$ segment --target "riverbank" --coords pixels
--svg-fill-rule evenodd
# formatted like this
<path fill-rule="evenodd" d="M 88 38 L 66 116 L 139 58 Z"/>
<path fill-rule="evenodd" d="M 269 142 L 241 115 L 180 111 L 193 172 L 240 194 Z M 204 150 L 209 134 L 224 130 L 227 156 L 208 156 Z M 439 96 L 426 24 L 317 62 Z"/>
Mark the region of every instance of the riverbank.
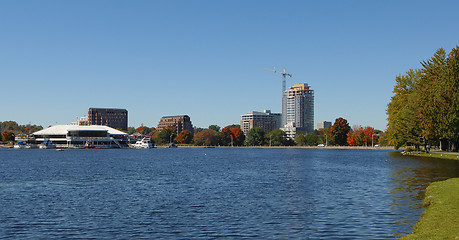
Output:
<path fill-rule="evenodd" d="M 358 149 L 363 150 L 361 149 L 370 150 L 391 150 L 395 149 L 391 146 L 374 147 L 356 146 L 328 146 L 324 147 L 312 146 L 233 146 L 235 147 L 227 146 L 206 146 L 186 145 L 178 144 L 177 146 L 180 148 L 228 148 L 249 149 Z M 168 145 L 158 145 L 155 147 L 160 148 L 168 148 Z"/>
<path fill-rule="evenodd" d="M 442 152 L 438 151 L 434 152 L 433 151 L 428 153 L 422 152 L 406 152 L 402 153 L 405 155 L 416 156 L 424 157 L 439 158 L 444 159 L 459 160 L 459 152 Z"/>
<path fill-rule="evenodd" d="M 425 211 L 421 216 L 421 218 L 415 226 L 412 234 L 400 238 L 401 240 L 418 239 L 459 239 L 459 178 L 455 178 L 444 181 L 431 183 L 427 189 L 424 201 Z"/>

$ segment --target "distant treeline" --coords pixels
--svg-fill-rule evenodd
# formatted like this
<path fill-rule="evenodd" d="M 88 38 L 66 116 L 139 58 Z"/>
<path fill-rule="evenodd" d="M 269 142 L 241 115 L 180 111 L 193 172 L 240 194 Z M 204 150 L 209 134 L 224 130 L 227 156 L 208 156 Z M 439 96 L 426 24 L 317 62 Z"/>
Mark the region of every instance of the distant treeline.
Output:
<path fill-rule="evenodd" d="M 418 147 L 424 145 L 427 150 L 429 145 L 434 145 L 439 146 L 444 150 L 457 151 L 457 146 L 459 137 L 459 47 L 456 46 L 448 55 L 443 48 L 438 49 L 432 58 L 421 62 L 422 68 L 409 70 L 406 74 L 397 76 L 396 79 L 396 84 L 393 91 L 395 93 L 387 107 L 388 121 L 387 138 L 389 142 L 397 148 L 404 146 L 414 146 Z"/>
<path fill-rule="evenodd" d="M 196 128 L 193 135 L 190 131 L 183 131 L 177 135 L 175 126 L 170 126 L 158 132 L 154 127 L 151 128 L 143 126 L 137 128 L 131 127 L 128 128 L 128 134 L 136 134 L 151 136 L 151 138 L 156 144 L 161 145 L 167 144 L 171 142 L 182 144 L 191 144 L 201 146 L 296 146 L 316 146 L 320 145 L 335 146 L 370 146 L 378 144 L 383 145 L 388 144 L 385 140 L 383 132 L 368 126 L 364 128 L 359 126 L 350 127 L 346 119 L 342 118 L 338 118 L 330 128 L 316 130 L 308 135 L 298 131 L 294 139 L 290 139 L 285 132 L 280 129 L 276 129 L 265 133 L 262 128 L 258 127 L 252 128 L 245 135 L 241 130 L 239 125 L 235 124 L 227 126 L 221 129 L 216 125 L 212 125 L 205 129 L 201 128 Z"/>
<path fill-rule="evenodd" d="M 17 122 L 13 121 L 3 121 L 5 122 L 0 122 L 0 133 L 2 134 L 1 139 L 3 142 L 14 141 L 14 137 L 19 134 L 30 134 L 37 131 L 41 130 L 44 128 L 42 126 L 32 125 L 31 124 L 25 125 L 19 125 Z"/>

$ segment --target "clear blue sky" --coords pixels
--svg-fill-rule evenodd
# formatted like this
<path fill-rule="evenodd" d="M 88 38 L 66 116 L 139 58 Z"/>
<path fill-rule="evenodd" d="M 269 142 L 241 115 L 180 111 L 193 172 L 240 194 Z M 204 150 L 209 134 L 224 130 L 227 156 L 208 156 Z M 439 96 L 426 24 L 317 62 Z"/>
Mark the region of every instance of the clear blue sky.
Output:
<path fill-rule="evenodd" d="M 280 69 L 284 67 L 294 76 L 288 79 L 287 87 L 297 83 L 308 83 L 315 91 L 315 121 L 333 121 L 340 116 L 346 118 L 351 125 L 372 126 L 383 131 L 386 127 L 386 107 L 391 97 L 396 76 L 420 65 L 420 61 L 430 58 L 438 48 L 442 47 L 449 51 L 459 44 L 459 1 L 203 1 L 116 1 L 112 0 L 82 1 L 0 1 L 0 68 L 1 104 L 0 121 L 13 120 L 21 124 L 31 123 L 45 126 L 70 123 L 78 116 L 85 116 L 89 107 L 111 107 L 129 109 L 129 126 L 156 126 L 161 116 L 183 114 L 188 114 L 195 126 L 204 127 L 214 124 L 223 126 L 240 122 L 240 115 L 250 111 L 270 110 L 281 113 L 281 76 L 261 68 L 265 67 Z"/>

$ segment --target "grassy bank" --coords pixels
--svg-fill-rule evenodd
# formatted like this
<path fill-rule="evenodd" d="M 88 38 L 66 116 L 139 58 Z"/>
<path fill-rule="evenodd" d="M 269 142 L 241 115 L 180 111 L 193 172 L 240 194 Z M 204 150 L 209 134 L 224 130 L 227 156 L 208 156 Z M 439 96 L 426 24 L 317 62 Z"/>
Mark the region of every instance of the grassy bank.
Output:
<path fill-rule="evenodd" d="M 459 178 L 455 178 L 444 181 L 432 183 L 427 189 L 424 201 L 424 205 L 426 208 L 425 212 L 421 215 L 421 218 L 415 226 L 412 234 L 399 238 L 403 240 L 414 239 L 459 239 Z"/>
<path fill-rule="evenodd" d="M 459 155 L 458 153 L 440 152 L 432 152 L 428 153 L 422 152 L 411 152 L 407 153 L 403 153 L 406 155 L 418 156 L 425 157 L 429 157 L 446 159 L 459 160 Z"/>

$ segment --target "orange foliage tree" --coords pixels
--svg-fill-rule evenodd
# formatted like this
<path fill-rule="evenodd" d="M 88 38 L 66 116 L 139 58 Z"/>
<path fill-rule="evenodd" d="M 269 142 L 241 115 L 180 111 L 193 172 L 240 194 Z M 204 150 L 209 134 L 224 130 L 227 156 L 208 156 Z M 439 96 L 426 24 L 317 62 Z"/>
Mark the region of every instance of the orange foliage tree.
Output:
<path fill-rule="evenodd" d="M 14 132 L 13 130 L 7 130 L 2 132 L 2 141 L 5 142 L 10 141 L 14 141 L 15 137 Z"/>
<path fill-rule="evenodd" d="M 368 126 L 364 128 L 360 126 L 356 127 L 354 127 L 352 131 L 350 131 L 347 135 L 347 143 L 351 146 L 372 146 L 376 137 L 375 133 L 374 128 Z"/>
<path fill-rule="evenodd" d="M 233 145 L 239 146 L 243 145 L 245 139 L 245 135 L 244 134 L 241 130 L 239 125 L 229 125 L 231 126 L 226 126 L 226 127 L 222 129 L 222 132 L 226 133 L 228 137 L 232 139 L 233 143 Z"/>
<path fill-rule="evenodd" d="M 185 130 L 181 132 L 180 132 L 176 138 L 175 139 L 176 142 L 180 144 L 188 144 L 192 142 L 193 137 L 190 131 Z"/>

